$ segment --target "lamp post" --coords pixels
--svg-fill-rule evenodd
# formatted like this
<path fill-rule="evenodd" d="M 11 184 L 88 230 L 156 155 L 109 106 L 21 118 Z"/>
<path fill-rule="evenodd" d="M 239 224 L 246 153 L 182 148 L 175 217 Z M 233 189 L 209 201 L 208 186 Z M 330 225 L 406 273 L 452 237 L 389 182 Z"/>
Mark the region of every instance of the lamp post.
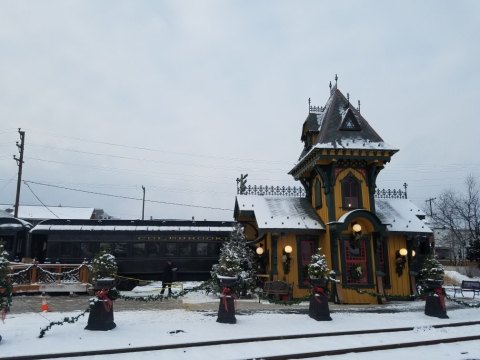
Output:
<path fill-rule="evenodd" d="M 142 208 L 142 220 L 144 220 L 144 216 L 145 200 L 145 188 L 142 184 L 143 195 Z"/>

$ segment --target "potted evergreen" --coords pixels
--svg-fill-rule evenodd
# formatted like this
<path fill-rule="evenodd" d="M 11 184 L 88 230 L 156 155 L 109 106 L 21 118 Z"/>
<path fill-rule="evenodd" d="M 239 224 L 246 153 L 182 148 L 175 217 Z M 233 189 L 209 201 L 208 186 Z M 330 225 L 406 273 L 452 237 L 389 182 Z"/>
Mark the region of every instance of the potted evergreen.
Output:
<path fill-rule="evenodd" d="M 90 330 L 110 330 L 116 327 L 113 314 L 113 300 L 118 299 L 119 293 L 115 288 L 115 277 L 117 273 L 118 267 L 114 256 L 104 251 L 103 251 L 96 255 L 92 263 L 92 282 L 94 283 L 94 287 L 96 298 L 91 300 L 88 323 L 85 329 Z"/>
<path fill-rule="evenodd" d="M 5 319 L 6 313 L 10 310 L 10 306 L 12 301 L 12 294 L 13 288 L 11 282 L 9 278 L 10 271 L 8 257 L 8 253 L 4 250 L 4 246 L 0 242 L 0 318 L 2 321 Z M 1 342 L 1 335 L 0 340 Z"/>
<path fill-rule="evenodd" d="M 211 272 L 212 279 L 220 292 L 220 301 L 217 322 L 226 323 L 236 323 L 234 298 L 235 299 L 237 293 L 246 294 L 255 288 L 255 267 L 253 250 L 247 244 L 243 229 L 238 223 L 230 236 L 229 241 L 224 244 L 220 252 L 219 263 L 214 265 Z"/>
<path fill-rule="evenodd" d="M 424 314 L 428 316 L 432 316 L 442 318 L 448 318 L 445 301 L 446 294 L 442 286 L 444 278 L 444 268 L 436 258 L 432 255 L 429 255 L 424 261 L 422 268 L 419 273 L 419 280 L 421 288 L 421 292 L 426 301 Z"/>
<path fill-rule="evenodd" d="M 325 255 L 321 254 L 321 249 L 319 248 L 312 256 L 309 264 L 308 265 L 308 273 L 312 287 L 312 290 L 310 298 L 309 311 L 309 316 L 318 321 L 327 321 L 332 320 L 330 316 L 328 302 L 328 292 L 327 285 L 330 280 L 334 281 L 330 276 L 331 273 L 328 267 Z"/>

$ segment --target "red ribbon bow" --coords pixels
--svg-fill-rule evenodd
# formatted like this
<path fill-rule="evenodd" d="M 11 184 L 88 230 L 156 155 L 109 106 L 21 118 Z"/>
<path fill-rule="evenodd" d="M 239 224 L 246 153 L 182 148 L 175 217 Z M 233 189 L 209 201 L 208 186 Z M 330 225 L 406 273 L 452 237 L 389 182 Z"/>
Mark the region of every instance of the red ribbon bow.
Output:
<path fill-rule="evenodd" d="M 445 311 L 446 306 L 445 305 L 445 298 L 444 294 L 443 289 L 442 287 L 439 287 L 435 289 L 435 294 L 439 297 L 440 301 L 440 305 L 441 305 L 443 311 Z"/>
<path fill-rule="evenodd" d="M 228 307 L 227 296 L 229 296 L 233 297 L 236 302 L 236 299 L 234 294 L 233 294 L 231 289 L 227 287 L 224 287 L 222 291 L 222 292 L 221 296 L 223 297 L 223 301 L 224 307 L 226 312 L 228 312 Z"/>
<path fill-rule="evenodd" d="M 108 297 L 108 289 L 103 289 L 95 293 L 97 297 L 97 298 L 102 301 L 106 312 L 110 312 L 112 308 L 113 304 L 112 300 Z"/>
<path fill-rule="evenodd" d="M 317 286 L 316 285 L 313 289 L 314 295 L 315 300 L 319 303 L 321 303 L 322 302 L 320 298 L 321 296 L 327 298 L 327 295 L 323 287 Z"/>

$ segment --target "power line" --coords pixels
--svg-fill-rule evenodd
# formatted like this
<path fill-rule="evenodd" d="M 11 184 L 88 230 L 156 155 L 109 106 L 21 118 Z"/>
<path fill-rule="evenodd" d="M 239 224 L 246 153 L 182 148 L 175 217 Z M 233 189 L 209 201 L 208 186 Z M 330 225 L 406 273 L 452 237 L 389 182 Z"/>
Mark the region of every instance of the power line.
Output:
<path fill-rule="evenodd" d="M 138 198 L 126 196 L 103 193 L 90 191 L 79 189 L 72 188 L 56 185 L 38 182 L 25 180 L 24 183 L 29 183 L 44 186 L 50 187 L 79 192 L 91 194 L 111 197 L 124 199 L 131 200 L 142 201 L 142 198 Z M 170 202 L 154 200 L 144 200 L 147 202 L 164 204 L 169 205 L 181 206 L 206 209 L 228 211 L 234 211 L 231 209 L 221 208 L 217 207 L 213 207 L 197 205 L 181 203 Z"/>
<path fill-rule="evenodd" d="M 27 181 L 23 181 L 24 183 L 29 189 L 38 201 L 50 212 L 56 217 L 59 219 L 59 217 L 47 206 L 43 203 L 40 199 L 33 191 L 29 185 Z"/>
<path fill-rule="evenodd" d="M 186 156 L 200 158 L 205 158 L 218 159 L 230 161 L 262 162 L 271 163 L 277 163 L 281 164 L 286 162 L 280 161 L 259 159 L 245 158 L 226 157 L 194 153 L 179 152 L 169 151 L 161 149 L 121 144 L 102 141 L 87 139 L 83 138 L 60 135 L 47 131 L 36 130 L 34 128 L 33 131 L 43 132 L 52 136 L 65 138 L 80 141 L 110 146 L 124 148 L 140 150 L 154 152 L 158 152 L 170 154 Z"/>

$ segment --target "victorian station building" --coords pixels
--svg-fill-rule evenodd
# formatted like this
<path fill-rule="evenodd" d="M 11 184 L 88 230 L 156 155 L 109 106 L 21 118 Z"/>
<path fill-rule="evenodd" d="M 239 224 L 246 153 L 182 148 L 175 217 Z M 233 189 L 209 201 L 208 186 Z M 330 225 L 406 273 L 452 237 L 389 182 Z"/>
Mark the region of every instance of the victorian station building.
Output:
<path fill-rule="evenodd" d="M 293 298 L 305 297 L 309 292 L 310 286 L 306 267 L 316 249 L 321 248 L 321 253 L 326 255 L 329 267 L 334 271 L 337 281 L 331 288 L 334 300 L 340 303 L 360 304 L 382 302 L 385 295 L 407 297 L 416 293 L 415 277 L 419 261 L 429 250 L 432 232 L 424 221 L 425 213 L 407 199 L 406 184 L 404 190 L 380 190 L 376 188 L 377 176 L 398 150 L 386 143 L 360 113 L 360 106 L 354 107 L 335 85 L 330 85 L 330 96 L 324 107 L 309 106 L 309 113 L 301 128 L 301 140 L 304 146 L 297 163 L 288 173 L 301 183 L 301 188 L 281 188 L 248 186 L 240 179 L 234 214 L 235 220 L 243 224 L 247 238 L 257 249 L 263 265 L 262 276 L 266 281 L 278 280 L 290 284 Z"/>

